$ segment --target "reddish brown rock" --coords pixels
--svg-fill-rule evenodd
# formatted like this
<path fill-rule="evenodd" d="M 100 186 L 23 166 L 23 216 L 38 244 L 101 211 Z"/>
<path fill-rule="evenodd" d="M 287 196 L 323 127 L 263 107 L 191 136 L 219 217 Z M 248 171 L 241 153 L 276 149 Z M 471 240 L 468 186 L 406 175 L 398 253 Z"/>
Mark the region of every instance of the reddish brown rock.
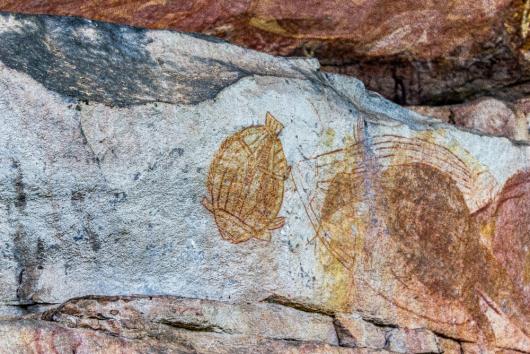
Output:
<path fill-rule="evenodd" d="M 521 291 L 527 294 L 526 307 L 530 308 L 530 266 L 530 171 L 521 171 L 511 177 L 505 184 L 495 200 L 485 209 L 480 211 L 476 217 L 481 222 L 481 235 L 487 246 L 506 271 L 514 283 L 519 285 Z"/>
<path fill-rule="evenodd" d="M 150 28 L 200 32 L 217 36 L 241 45 L 279 55 L 318 56 L 325 70 L 355 75 L 363 80 L 367 86 L 389 98 L 404 104 L 446 103 L 460 101 L 477 95 L 492 94 L 507 97 L 519 97 L 530 91 L 526 81 L 530 76 L 526 58 L 530 46 L 526 41 L 528 33 L 528 4 L 522 0 L 459 1 L 453 0 L 446 2 L 406 0 L 364 0 L 349 2 L 257 0 L 215 1 L 208 0 L 180 1 L 63 1 L 29 1 L 1 0 L 0 11 L 79 16 L 94 19 Z"/>
<path fill-rule="evenodd" d="M 460 343 L 454 340 L 446 338 L 438 338 L 438 341 L 439 347 L 444 354 L 461 354 L 461 347 Z"/>
<path fill-rule="evenodd" d="M 475 343 L 463 343 L 461 347 L 462 349 L 462 353 L 467 354 L 481 354 L 485 352 L 484 348 Z"/>
<path fill-rule="evenodd" d="M 52 310 L 15 319 L 0 321 L 0 353 L 38 354 L 51 353 L 107 353 L 111 354 L 134 353 L 227 353 L 356 354 L 381 353 L 519 353 L 506 347 L 488 347 L 482 342 L 462 342 L 440 337 L 425 328 L 406 328 L 369 322 L 358 314 L 335 314 L 335 324 L 340 340 L 338 344 L 325 343 L 313 329 L 312 317 L 321 320 L 329 316 L 306 312 L 269 303 L 233 304 L 197 299 L 190 299 L 167 296 L 150 297 L 146 296 L 93 296 L 84 298 L 73 299 Z M 292 321 L 297 321 L 299 329 L 309 329 L 302 337 L 290 334 Z M 258 318 L 252 319 L 252 323 L 245 323 L 259 309 Z"/>
<path fill-rule="evenodd" d="M 338 347 L 316 342 L 304 342 L 273 340 L 256 337 L 177 330 L 162 330 L 150 333 L 144 332 L 142 338 L 128 338 L 120 337 L 97 330 L 91 330 L 65 327 L 51 322 L 33 320 L 0 322 L 0 344 L 2 353 L 37 354 L 46 354 L 51 353 L 64 354 L 68 353 L 89 354 L 98 353 L 113 354 L 168 353 L 183 354 L 200 353 L 204 354 L 235 353 L 286 353 L 345 354 L 366 353 L 366 351 L 357 349 Z"/>
<path fill-rule="evenodd" d="M 389 351 L 401 353 L 442 353 L 438 345 L 437 337 L 430 331 L 422 329 L 394 329 L 387 334 Z"/>
<path fill-rule="evenodd" d="M 516 283 L 521 284 L 530 296 L 530 172 L 522 171 L 509 179 L 505 185 L 497 201 L 494 216 L 494 232 L 492 246 L 494 254 L 506 268 L 511 277 L 515 280 Z M 530 301 L 527 305 L 530 307 Z"/>
<path fill-rule="evenodd" d="M 470 103 L 465 105 L 457 106 L 453 108 L 453 119 L 457 125 L 489 133 L 496 135 L 512 137 L 516 136 L 516 117 L 515 112 L 504 103 L 498 100 L 485 98 Z"/>
<path fill-rule="evenodd" d="M 251 1 L 247 0 L 225 1 L 194 0 L 189 2 L 171 1 L 67 1 L 56 0 L 46 2 L 34 1 L 24 2 L 3 0 L 0 8 L 5 11 L 46 14 L 71 15 L 150 28 L 168 28 L 178 30 L 204 32 L 222 36 L 237 43 L 274 53 L 287 55 L 301 49 L 322 51 L 330 58 L 341 58 L 335 54 L 351 55 L 366 55 L 372 57 L 384 57 L 406 53 L 416 58 L 431 59 L 449 54 L 459 47 L 469 47 L 492 34 L 493 26 L 509 7 L 511 0 L 505 0 L 460 2 L 453 0 L 448 3 L 429 1 L 420 2 L 411 0 L 383 1 L 366 0 L 350 2 L 294 1 L 267 0 Z M 343 49 L 338 52 L 331 54 L 332 49 Z M 326 46 L 329 52 L 324 52 Z"/>
<path fill-rule="evenodd" d="M 164 325 L 200 331 L 237 334 L 276 339 L 287 339 L 301 341 L 316 341 L 333 345 L 338 344 L 337 337 L 331 317 L 315 313 L 310 313 L 271 303 L 245 304 L 238 305 L 215 301 L 158 296 L 142 297 L 127 296 L 125 297 L 90 297 L 71 300 L 62 305 L 58 310 L 47 313 L 46 318 L 74 327 L 101 330 L 117 335 L 136 336 L 140 332 L 155 328 L 159 325 Z"/>
<path fill-rule="evenodd" d="M 286 353 L 299 354 L 306 353 L 325 354 L 386 353 L 383 340 L 380 347 L 370 350 L 359 348 L 349 348 L 329 342 L 329 338 L 321 337 L 332 333 L 331 341 L 336 342 L 336 337 L 331 317 L 315 313 L 309 313 L 271 303 L 233 304 L 197 299 L 189 299 L 167 296 L 150 297 L 146 296 L 108 297 L 101 296 L 73 299 L 56 308 L 45 313 L 29 315 L 26 319 L 0 320 L 0 353 L 42 354 L 49 353 L 106 353 L 110 354 L 133 353 Z"/>
<path fill-rule="evenodd" d="M 528 140 L 528 132 L 530 128 L 530 101 L 526 99 L 519 100 L 513 103 L 507 102 L 489 97 L 485 97 L 462 104 L 445 106 L 411 106 L 409 108 L 421 114 L 437 118 L 445 122 L 454 124 L 488 134 L 507 137 L 516 140 Z"/>
<path fill-rule="evenodd" d="M 171 343 L 164 343 L 152 338 L 147 338 L 141 341 L 135 341 L 110 335 L 103 332 L 69 328 L 48 322 L 31 320 L 23 321 L 8 321 L 0 322 L 0 344 L 2 353 L 38 354 L 53 353 L 77 353 L 81 354 L 96 353 L 104 353 L 113 354 L 124 353 L 137 354 L 149 352 L 154 353 L 168 351 L 180 354 L 197 352 L 191 346 L 184 341 L 176 341 Z"/>

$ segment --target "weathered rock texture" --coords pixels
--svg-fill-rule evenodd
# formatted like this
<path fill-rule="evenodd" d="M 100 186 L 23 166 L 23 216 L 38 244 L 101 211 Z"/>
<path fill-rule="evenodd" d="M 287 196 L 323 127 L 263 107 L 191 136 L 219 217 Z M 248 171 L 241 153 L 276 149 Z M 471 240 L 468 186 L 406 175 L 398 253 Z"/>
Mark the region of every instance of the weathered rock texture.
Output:
<path fill-rule="evenodd" d="M 66 1 L 62 0 L 38 1 L 0 0 L 0 11 L 80 16 L 88 18 L 151 28 L 201 32 L 218 36 L 237 44 L 279 55 L 317 56 L 325 70 L 355 75 L 363 80 L 369 88 L 381 93 L 386 97 L 404 104 L 449 104 L 484 95 L 513 99 L 529 94 L 530 67 L 528 61 L 530 45 L 528 41 L 530 3 L 525 0 L 472 0 L 468 1 L 366 0 L 348 1 L 264 0 L 122 1 Z"/>
<path fill-rule="evenodd" d="M 359 353 L 381 351 L 406 353 L 477 352 L 530 352 L 530 214 L 530 145 L 465 129 L 407 110 L 371 92 L 354 78 L 320 72 L 317 60 L 287 59 L 250 51 L 221 42 L 168 31 L 148 31 L 71 18 L 40 17 L 0 14 L 0 348 L 8 353 L 143 353 L 147 352 L 206 353 Z"/>
<path fill-rule="evenodd" d="M 492 135 L 508 137 L 515 140 L 525 141 L 529 141 L 530 123 L 530 99 L 521 99 L 514 102 L 506 102 L 489 97 L 485 97 L 459 105 L 439 106 L 411 106 L 409 108 L 421 114 L 429 116 L 435 117 L 445 122 L 454 124 L 461 127 L 469 128 Z"/>

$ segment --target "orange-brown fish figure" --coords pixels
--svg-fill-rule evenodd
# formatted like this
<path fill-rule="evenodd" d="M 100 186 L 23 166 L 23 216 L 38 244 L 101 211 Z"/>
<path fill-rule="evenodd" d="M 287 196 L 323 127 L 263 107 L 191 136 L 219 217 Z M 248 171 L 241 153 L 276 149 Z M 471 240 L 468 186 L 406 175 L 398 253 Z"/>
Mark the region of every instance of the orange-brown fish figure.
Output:
<path fill-rule="evenodd" d="M 278 136 L 284 126 L 269 113 L 266 113 L 265 125 L 247 127 L 227 138 L 222 144 L 214 158 L 210 167 L 207 184 L 209 195 L 203 199 L 203 204 L 213 215 L 222 238 L 233 243 L 239 243 L 254 238 L 267 241 L 271 239 L 271 230 L 281 228 L 286 220 L 278 215 L 282 204 L 284 192 L 284 183 L 290 172 L 282 146 Z"/>

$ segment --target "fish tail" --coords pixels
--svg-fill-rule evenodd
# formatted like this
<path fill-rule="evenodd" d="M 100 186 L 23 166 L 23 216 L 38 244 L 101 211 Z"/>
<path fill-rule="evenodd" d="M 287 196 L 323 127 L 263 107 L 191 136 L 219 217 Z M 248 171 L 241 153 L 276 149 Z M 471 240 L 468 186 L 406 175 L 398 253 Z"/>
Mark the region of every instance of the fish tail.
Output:
<path fill-rule="evenodd" d="M 282 123 L 277 120 L 270 112 L 266 112 L 266 119 L 265 126 L 268 131 L 273 135 L 278 135 L 284 127 Z"/>
<path fill-rule="evenodd" d="M 270 241 L 272 237 L 271 232 L 267 230 L 263 230 L 263 231 L 258 233 L 254 235 L 254 238 L 259 240 L 266 241 Z"/>

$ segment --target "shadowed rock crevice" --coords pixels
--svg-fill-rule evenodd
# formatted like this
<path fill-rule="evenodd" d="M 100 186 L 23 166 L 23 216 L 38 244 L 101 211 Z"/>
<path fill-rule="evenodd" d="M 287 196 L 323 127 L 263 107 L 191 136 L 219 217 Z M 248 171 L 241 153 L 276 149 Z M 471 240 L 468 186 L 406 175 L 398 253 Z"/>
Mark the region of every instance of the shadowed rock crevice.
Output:
<path fill-rule="evenodd" d="M 263 299 L 263 302 L 268 303 L 277 304 L 295 309 L 295 310 L 307 312 L 312 313 L 318 313 L 329 316 L 333 314 L 333 311 L 318 306 L 310 303 L 306 303 L 275 294 Z"/>
<path fill-rule="evenodd" d="M 366 84 L 367 88 L 381 94 L 385 97 L 403 105 L 425 105 L 436 106 L 457 104 L 485 96 L 490 96 L 502 100 L 513 101 L 530 95 L 530 71 L 522 66 L 510 49 L 501 44 L 499 49 L 492 53 L 479 54 L 476 58 L 457 63 L 445 58 L 441 58 L 427 61 L 399 58 L 366 59 L 362 58 L 349 64 L 331 64 L 321 59 L 322 70 L 354 76 L 360 79 Z"/>

